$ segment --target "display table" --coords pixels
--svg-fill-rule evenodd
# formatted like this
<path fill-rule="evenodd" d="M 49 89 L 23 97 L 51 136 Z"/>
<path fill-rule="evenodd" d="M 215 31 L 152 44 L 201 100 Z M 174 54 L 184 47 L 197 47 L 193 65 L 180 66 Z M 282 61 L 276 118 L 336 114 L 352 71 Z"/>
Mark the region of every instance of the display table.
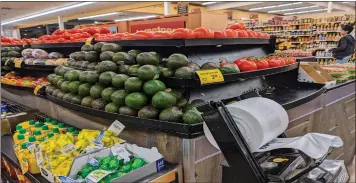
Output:
<path fill-rule="evenodd" d="M 298 136 L 312 132 L 316 132 L 330 134 L 340 136 L 344 142 L 344 146 L 334 150 L 329 159 L 340 159 L 345 160 L 346 164 L 350 163 L 355 153 L 355 80 L 342 85 L 337 85 L 328 89 L 325 93 L 314 99 L 306 103 L 288 110 L 290 122 L 288 129 L 286 133 L 288 137 Z M 144 147 L 157 147 L 160 153 L 162 153 L 166 161 L 173 163 L 181 163 L 184 170 L 178 170 L 178 181 L 183 182 L 221 182 L 222 178 L 222 170 L 220 163 L 224 158 L 220 151 L 213 147 L 208 141 L 205 136 L 201 136 L 191 139 L 187 139 L 175 136 L 168 133 L 160 132 L 145 128 L 141 128 L 136 126 L 126 126 L 125 130 L 120 134 L 120 138 Z M 79 112 L 62 107 L 44 98 L 35 96 L 31 93 L 8 88 L 2 88 L 2 97 L 27 106 L 33 108 L 37 108 L 42 112 L 56 119 L 64 121 L 69 124 L 74 125 L 80 128 L 87 128 L 102 129 L 109 126 L 112 121 L 102 118 Z M 220 172 L 213 174 L 210 172 Z"/>

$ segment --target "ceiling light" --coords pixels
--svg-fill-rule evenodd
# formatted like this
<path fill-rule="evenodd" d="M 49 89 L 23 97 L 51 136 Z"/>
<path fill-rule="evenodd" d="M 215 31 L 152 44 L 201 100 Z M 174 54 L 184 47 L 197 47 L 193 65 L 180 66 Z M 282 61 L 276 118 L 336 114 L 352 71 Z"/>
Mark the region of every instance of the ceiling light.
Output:
<path fill-rule="evenodd" d="M 40 26 L 36 28 L 42 28 Z"/>
<path fill-rule="evenodd" d="M 26 35 L 28 34 L 23 34 Z"/>
<path fill-rule="evenodd" d="M 344 3 L 350 3 L 348 2 L 341 2 Z"/>
<path fill-rule="evenodd" d="M 114 15 L 118 14 L 118 12 L 114 12 L 110 13 L 102 14 L 90 16 L 78 18 L 78 20 L 88 19 L 100 17 Z"/>
<path fill-rule="evenodd" d="M 304 2 L 298 2 L 294 3 L 291 4 L 295 5 L 298 4 L 302 4 Z"/>
<path fill-rule="evenodd" d="M 277 7 L 289 6 L 293 4 L 280 4 L 282 5 L 277 5 Z"/>
<path fill-rule="evenodd" d="M 157 16 L 155 15 L 147 15 L 149 16 L 135 17 L 122 19 L 118 19 L 114 21 L 116 22 L 125 21 L 137 20 L 150 18 L 154 18 Z"/>
<path fill-rule="evenodd" d="M 202 3 L 202 5 L 208 5 L 218 3 L 216 2 L 206 2 Z"/>
<path fill-rule="evenodd" d="M 288 13 L 284 13 L 284 15 L 289 15 L 298 14 L 307 13 L 314 12 L 325 11 L 328 9 L 326 8 L 324 9 L 320 9 L 314 10 L 304 11 L 294 12 Z"/>
<path fill-rule="evenodd" d="M 253 8 L 249 9 L 249 11 L 253 11 L 257 10 L 268 9 L 278 7 L 291 6 L 292 5 L 301 4 L 304 2 L 298 2 L 294 3 L 282 4 L 274 6 L 269 6 L 263 7 Z"/>
<path fill-rule="evenodd" d="M 95 3 L 96 2 L 83 2 L 85 3 L 80 3 L 64 7 L 51 10 L 36 14 L 21 18 L 17 18 L 16 20 L 13 20 L 1 23 L 1 25 L 5 25 L 21 21 L 34 18 L 58 12 L 62 11 L 79 7 L 84 6 Z"/>

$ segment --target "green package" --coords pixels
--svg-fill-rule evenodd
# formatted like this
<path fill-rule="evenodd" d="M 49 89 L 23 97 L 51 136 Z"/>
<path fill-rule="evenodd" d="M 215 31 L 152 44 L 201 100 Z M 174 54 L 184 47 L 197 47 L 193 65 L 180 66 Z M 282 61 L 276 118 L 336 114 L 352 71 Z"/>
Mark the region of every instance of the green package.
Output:
<path fill-rule="evenodd" d="M 99 168 L 99 169 L 104 170 L 109 170 L 109 165 L 107 164 L 102 164 Z"/>
<path fill-rule="evenodd" d="M 124 165 L 119 169 L 120 172 L 127 173 L 131 171 L 131 165 L 132 164 L 128 163 Z"/>
<path fill-rule="evenodd" d="M 132 169 L 133 170 L 137 169 L 145 165 L 145 161 L 141 158 L 136 158 L 131 165 Z"/>
<path fill-rule="evenodd" d="M 88 175 L 97 168 L 93 168 L 95 167 L 88 165 L 90 166 L 86 165 L 80 172 L 80 175 L 84 180 L 87 176 Z"/>
<path fill-rule="evenodd" d="M 111 161 L 111 157 L 109 156 L 110 157 L 106 157 L 102 159 L 101 164 L 102 165 L 106 165 Z"/>
<path fill-rule="evenodd" d="M 113 158 L 112 158 L 108 164 L 109 171 L 110 170 L 115 170 L 119 168 L 119 160 L 115 157 Z"/>

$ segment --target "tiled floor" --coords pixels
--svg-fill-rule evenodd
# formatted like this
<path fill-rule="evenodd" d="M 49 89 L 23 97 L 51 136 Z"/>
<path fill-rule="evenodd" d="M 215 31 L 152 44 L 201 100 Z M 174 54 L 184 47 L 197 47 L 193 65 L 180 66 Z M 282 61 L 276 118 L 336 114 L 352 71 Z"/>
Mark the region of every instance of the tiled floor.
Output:
<path fill-rule="evenodd" d="M 347 167 L 349 173 L 350 179 L 349 183 L 355 183 L 355 158 L 354 156 L 353 163 Z"/>

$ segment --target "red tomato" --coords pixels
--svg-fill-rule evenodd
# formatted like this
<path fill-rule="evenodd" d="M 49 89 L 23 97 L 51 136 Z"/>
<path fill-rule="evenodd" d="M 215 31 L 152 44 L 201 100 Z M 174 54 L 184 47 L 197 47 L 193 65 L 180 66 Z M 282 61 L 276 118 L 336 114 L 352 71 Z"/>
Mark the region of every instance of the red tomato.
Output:
<path fill-rule="evenodd" d="M 73 34 L 78 33 L 77 30 L 78 29 L 72 28 L 74 29 L 67 30 L 67 32 Z"/>
<path fill-rule="evenodd" d="M 106 27 L 101 27 L 99 31 L 101 35 L 102 34 L 106 34 L 112 32 Z"/>
<path fill-rule="evenodd" d="M 79 36 L 81 35 L 74 34 L 73 33 L 70 37 L 70 40 L 73 41 L 81 37 Z"/>
<path fill-rule="evenodd" d="M 60 35 L 66 32 L 65 31 L 65 30 L 56 29 L 58 30 L 54 31 L 52 35 Z"/>
<path fill-rule="evenodd" d="M 246 61 L 247 61 L 248 57 L 243 57 L 241 58 L 240 58 L 234 61 L 235 64 L 239 66 L 240 64 Z"/>
<path fill-rule="evenodd" d="M 59 42 L 65 42 L 67 40 L 63 38 L 60 38 L 54 41 Z"/>
<path fill-rule="evenodd" d="M 3 36 L 1 38 L 1 42 L 11 42 L 11 39 L 7 37 Z"/>
<path fill-rule="evenodd" d="M 177 28 L 179 29 L 175 29 L 172 33 L 171 31 L 170 38 L 175 39 L 187 39 L 192 36 L 190 35 L 192 34 L 190 29 L 181 28 Z"/>
<path fill-rule="evenodd" d="M 115 33 L 117 34 L 113 34 L 113 39 L 117 40 L 121 39 L 124 35 L 123 33 Z M 94 36 L 95 36 L 95 35 L 94 34 Z"/>
<path fill-rule="evenodd" d="M 128 35 L 124 35 L 122 38 L 122 40 L 134 40 L 135 39 L 134 34 L 126 34 Z"/>
<path fill-rule="evenodd" d="M 92 35 L 93 35 L 100 32 L 100 30 L 98 28 L 94 27 L 89 27 L 85 29 L 84 28 L 85 32 L 86 32 Z"/>
<path fill-rule="evenodd" d="M 193 31 L 195 35 L 196 38 L 214 38 L 214 34 L 211 30 L 201 27 L 194 29 Z"/>
<path fill-rule="evenodd" d="M 240 70 L 244 72 L 246 71 L 250 71 L 257 70 L 257 64 L 256 66 L 255 62 L 251 61 L 244 61 L 246 62 L 242 62 L 239 66 Z"/>
<path fill-rule="evenodd" d="M 229 29 L 225 30 L 225 31 L 227 38 L 237 38 L 238 37 L 237 32 L 231 29 Z"/>
<path fill-rule="evenodd" d="M 170 37 L 171 36 L 169 32 L 165 31 L 157 31 L 159 32 L 154 32 L 153 35 L 153 39 L 169 39 Z"/>
<path fill-rule="evenodd" d="M 241 22 L 242 23 L 238 23 L 230 24 L 227 28 L 227 29 L 240 30 L 246 30 L 246 28 L 245 24 Z"/>
<path fill-rule="evenodd" d="M 268 61 L 264 60 L 256 60 L 255 62 L 257 66 L 257 69 L 265 69 L 269 68 L 269 64 Z"/>
<path fill-rule="evenodd" d="M 277 67 L 281 66 L 281 64 L 279 60 L 277 59 L 271 58 L 273 59 L 269 59 L 268 62 L 270 68 Z"/>
<path fill-rule="evenodd" d="M 251 38 L 256 37 L 255 32 L 250 30 L 247 30 L 247 33 L 248 37 L 253 37 Z"/>
<path fill-rule="evenodd" d="M 227 38 L 225 31 L 214 31 L 214 38 Z"/>
<path fill-rule="evenodd" d="M 151 32 L 139 31 L 135 33 L 135 39 L 153 39 L 153 34 Z"/>

